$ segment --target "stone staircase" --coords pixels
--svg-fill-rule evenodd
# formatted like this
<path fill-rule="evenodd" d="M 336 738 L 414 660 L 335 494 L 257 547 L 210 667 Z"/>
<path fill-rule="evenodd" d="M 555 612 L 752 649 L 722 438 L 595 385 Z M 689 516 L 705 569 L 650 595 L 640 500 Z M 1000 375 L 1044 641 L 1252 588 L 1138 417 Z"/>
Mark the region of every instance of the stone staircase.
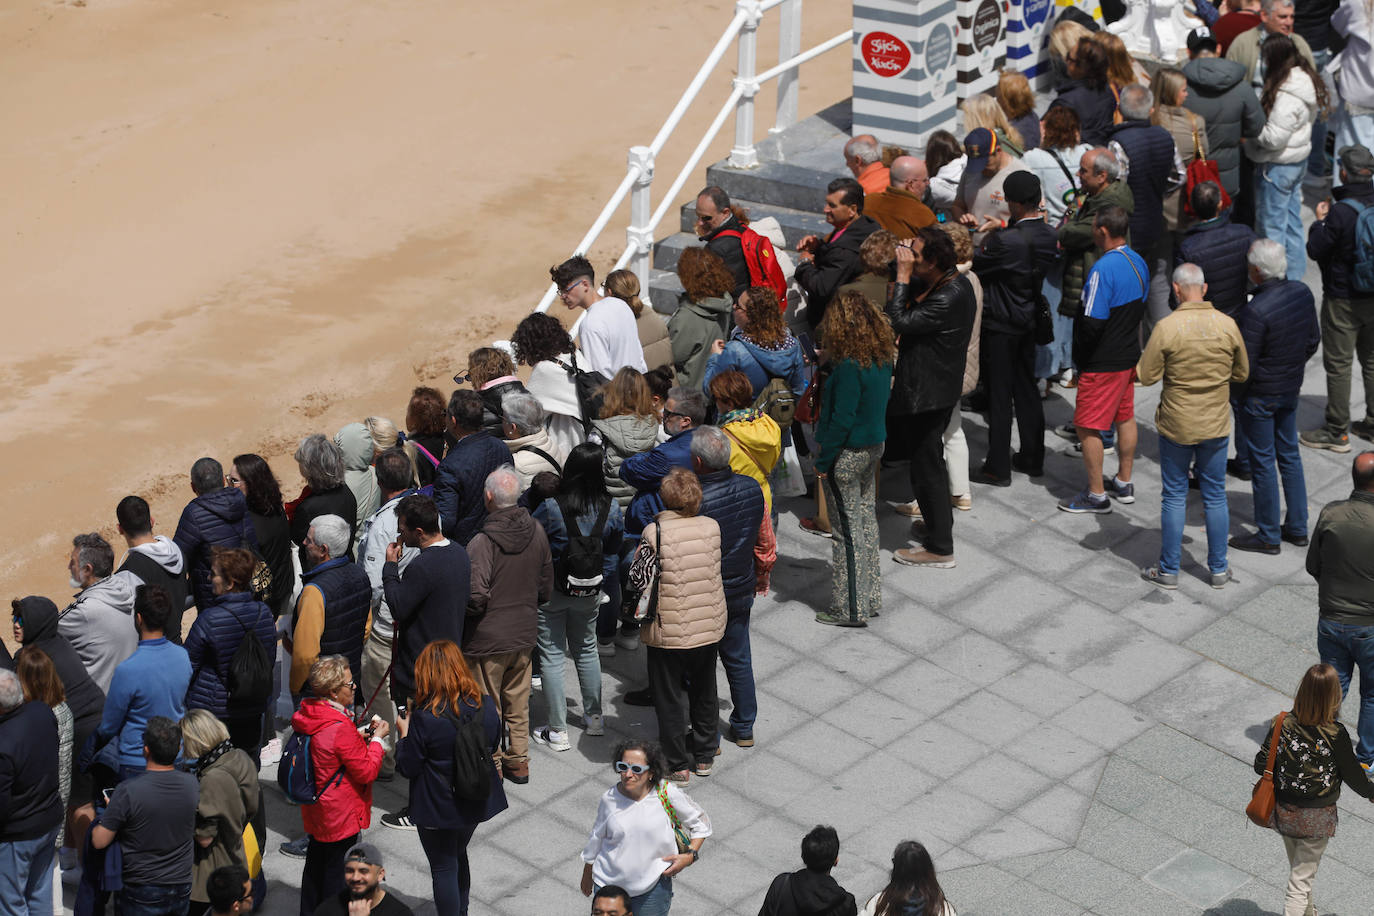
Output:
<path fill-rule="evenodd" d="M 702 186 L 719 185 L 730 195 L 732 203 L 743 206 L 753 220 L 772 217 L 778 220 L 785 238 L 787 254 L 796 261 L 795 244 L 808 233 L 823 236 L 831 231 L 822 214 L 826 185 L 835 178 L 849 174 L 844 167 L 842 149 L 850 134 L 851 114 L 849 100 L 844 100 L 759 143 L 759 166 L 748 169 L 731 168 L 724 160 L 709 166 Z M 657 241 L 654 246 L 649 300 L 656 311 L 669 316 L 676 308 L 682 288 L 674 271 L 679 255 L 688 246 L 701 245 L 695 233 L 695 199 L 680 207 L 678 232 Z"/>

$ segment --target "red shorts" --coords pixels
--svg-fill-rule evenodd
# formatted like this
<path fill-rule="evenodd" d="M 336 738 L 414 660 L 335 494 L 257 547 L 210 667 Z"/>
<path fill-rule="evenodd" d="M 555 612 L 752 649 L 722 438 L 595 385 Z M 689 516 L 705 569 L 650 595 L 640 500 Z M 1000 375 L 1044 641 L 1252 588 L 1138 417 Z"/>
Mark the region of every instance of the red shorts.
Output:
<path fill-rule="evenodd" d="M 1079 378 L 1073 424 L 1082 428 L 1103 431 L 1109 430 L 1113 424 L 1134 419 L 1134 384 L 1136 377 L 1134 368 L 1120 371 L 1083 373 Z"/>

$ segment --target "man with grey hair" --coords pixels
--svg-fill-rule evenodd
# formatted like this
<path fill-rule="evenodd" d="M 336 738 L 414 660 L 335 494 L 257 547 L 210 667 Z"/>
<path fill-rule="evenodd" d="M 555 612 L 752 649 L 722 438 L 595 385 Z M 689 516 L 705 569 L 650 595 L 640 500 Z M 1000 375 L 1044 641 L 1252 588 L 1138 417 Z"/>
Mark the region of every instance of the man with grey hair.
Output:
<path fill-rule="evenodd" d="M 1299 53 L 1316 72 L 1317 65 L 1309 44 L 1302 36 L 1294 32 L 1295 14 L 1294 0 L 1262 0 L 1260 7 L 1260 23 L 1254 27 L 1241 33 L 1232 40 L 1226 50 L 1225 59 L 1239 63 L 1246 68 L 1245 77 L 1253 86 L 1257 95 L 1262 92 L 1265 75 L 1264 67 L 1260 50 L 1265 39 L 1275 34 L 1288 36 L 1294 43 Z"/>
<path fill-rule="evenodd" d="M 1163 212 L 1165 196 L 1183 187 L 1186 175 L 1179 152 L 1171 134 L 1163 127 L 1149 123 L 1155 101 L 1149 89 L 1138 84 L 1131 84 L 1122 88 L 1118 107 L 1124 121 L 1110 128 L 1108 147 L 1117 159 L 1134 201 L 1130 224 L 1130 243 L 1150 267 L 1151 285 L 1144 324 L 1147 332 L 1160 319 L 1170 312 L 1169 281 L 1168 273 L 1172 258 L 1172 235 L 1166 231 Z"/>
<path fill-rule="evenodd" d="M 1073 318 L 1081 312 L 1082 296 L 1088 275 L 1100 255 L 1094 236 L 1094 223 L 1098 212 L 1110 206 L 1118 206 L 1130 214 L 1135 206 L 1131 190 L 1121 178 L 1122 172 L 1115 156 L 1107 148 L 1097 147 L 1082 154 L 1077 174 L 1081 197 L 1068 211 L 1065 224 L 1059 229 L 1058 238 L 1064 261 L 1063 297 L 1058 310 L 1062 316 Z"/>
<path fill-rule="evenodd" d="M 560 475 L 566 455 L 563 450 L 551 437 L 544 426 L 546 413 L 538 400 L 531 394 L 520 392 L 505 395 L 502 399 L 504 417 L 502 425 L 504 439 L 512 455 L 515 470 L 519 477 L 521 493 L 528 488 L 536 474 L 547 471 Z"/>
<path fill-rule="evenodd" d="M 719 427 L 707 425 L 692 431 L 690 450 L 692 465 L 701 482 L 702 498 L 699 514 L 714 519 L 720 528 L 722 576 L 725 592 L 727 617 L 726 628 L 717 648 L 729 685 L 732 703 L 727 738 L 743 748 L 753 747 L 757 704 L 750 645 L 749 622 L 759 576 L 767 577 L 776 555 L 762 491 L 756 479 L 730 471 L 731 440 Z M 710 764 L 696 764 L 697 776 L 709 775 Z"/>
<path fill-rule="evenodd" d="M 882 164 L 882 149 L 875 136 L 868 134 L 862 134 L 854 137 L 845 144 L 843 153 L 846 166 L 863 187 L 865 194 L 878 194 L 889 186 L 889 168 Z"/>
<path fill-rule="evenodd" d="M 52 914 L 52 866 L 57 836 L 64 815 L 59 791 L 59 746 L 57 721 L 51 709 L 41 701 L 26 702 L 16 673 L 0 668 L 0 910 L 6 913 Z"/>
<path fill-rule="evenodd" d="M 889 171 L 890 185 L 879 193 L 870 193 L 865 200 L 865 212 L 881 226 L 901 239 L 914 237 L 917 229 L 936 223 L 936 216 L 923 201 L 929 186 L 929 174 L 923 159 L 912 156 L 902 156 L 893 160 Z"/>
<path fill-rule="evenodd" d="M 73 539 L 68 562 L 69 580 L 72 587 L 80 590 L 58 617 L 58 631 L 72 646 L 92 679 L 107 694 L 116 667 L 135 652 L 138 640 L 133 617 L 135 584 L 129 576 L 113 576 L 114 555 L 110 544 L 97 533 L 76 535 Z"/>
<path fill-rule="evenodd" d="M 487 514 L 481 529 L 467 545 L 471 567 L 471 586 L 461 647 L 485 693 L 494 699 L 509 734 L 508 744 L 496 755 L 504 778 L 521 785 L 529 781 L 529 701 L 532 673 L 531 653 L 536 643 L 538 606 L 547 602 L 553 594 L 554 574 L 550 547 L 544 530 L 518 502 L 522 484 L 513 465 L 504 465 L 489 473 L 483 486 Z"/>
<path fill-rule="evenodd" d="M 294 698 L 303 693 L 311 667 L 321 655 L 342 655 L 348 659 L 355 683 L 362 682 L 362 652 L 370 617 L 372 588 L 367 572 L 349 556 L 350 523 L 337 515 L 321 515 L 312 520 L 304 545 L 311 559 L 311 567 L 302 576 L 303 584 L 293 616 L 290 636 L 282 639 L 291 655 L 290 687 Z"/>
<path fill-rule="evenodd" d="M 1252 300 L 1235 316 L 1245 343 L 1250 369 L 1248 381 L 1233 390 L 1237 421 L 1249 446 L 1249 464 L 1257 532 L 1230 539 L 1231 548 L 1277 556 L 1281 540 L 1300 546 L 1308 544 L 1308 506 L 1296 424 L 1298 400 L 1307 361 L 1316 351 L 1321 340 L 1313 295 L 1304 282 L 1286 280 L 1286 253 L 1281 243 L 1262 238 L 1252 244 L 1248 257 L 1250 278 L 1255 288 Z M 1280 527 L 1279 480 L 1281 476 L 1288 517 Z"/>
<path fill-rule="evenodd" d="M 706 397 L 700 389 L 674 387 L 669 391 L 662 410 L 662 426 L 669 439 L 648 451 L 631 456 L 620 465 L 619 477 L 637 490 L 626 516 L 626 532 L 637 538 L 646 526 L 664 507 L 658 496 L 658 489 L 664 477 L 675 467 L 691 468 L 691 431 L 705 422 L 707 404 Z"/>
<path fill-rule="evenodd" d="M 183 556 L 190 582 L 192 599 L 197 607 L 202 609 L 214 603 L 215 596 L 211 581 L 211 553 L 215 546 L 234 548 L 247 547 L 257 552 L 256 532 L 249 516 L 245 494 L 235 487 L 228 485 L 220 463 L 213 458 L 202 457 L 193 464 L 190 475 L 191 487 L 195 496 L 182 512 L 173 539 Z"/>
<path fill-rule="evenodd" d="M 1208 549 L 1207 563 L 1212 588 L 1222 588 L 1231 578 L 1227 555 L 1228 512 L 1225 485 L 1225 463 L 1230 422 L 1230 384 L 1245 381 L 1250 372 L 1245 343 L 1234 320 L 1213 308 L 1205 299 L 1207 287 L 1201 268 L 1186 262 L 1173 272 L 1173 287 L 1180 306 L 1157 324 L 1136 368 L 1141 384 L 1148 385 L 1164 380 L 1156 415 L 1161 469 L 1161 552 L 1158 564 L 1142 570 L 1142 578 L 1164 589 L 1177 589 L 1186 509 L 1189 467 L 1195 464 L 1203 502 Z"/>

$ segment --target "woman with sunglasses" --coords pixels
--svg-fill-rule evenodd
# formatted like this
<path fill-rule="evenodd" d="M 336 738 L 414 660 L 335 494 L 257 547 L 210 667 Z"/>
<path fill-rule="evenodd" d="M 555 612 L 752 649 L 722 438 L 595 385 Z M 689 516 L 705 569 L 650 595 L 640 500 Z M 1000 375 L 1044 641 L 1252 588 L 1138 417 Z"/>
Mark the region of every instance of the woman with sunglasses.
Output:
<path fill-rule="evenodd" d="M 641 740 L 628 740 L 617 747 L 614 766 L 620 780 L 601 797 L 590 837 L 582 852 L 584 867 L 580 886 L 584 896 L 592 896 L 596 889 L 614 884 L 626 889 L 631 897 L 630 910 L 637 916 L 665 916 L 671 908 L 673 876 L 697 861 L 703 842 L 712 832 L 706 813 L 683 791 L 667 780 L 667 762 L 657 745 Z M 679 852 L 678 833 L 690 842 L 688 852 Z"/>
<path fill-rule="evenodd" d="M 291 723 L 294 731 L 311 737 L 310 754 L 318 796 L 317 803 L 299 806 L 305 830 L 309 839 L 301 881 L 300 916 L 312 916 L 319 903 L 343 890 L 345 856 L 371 822 L 372 786 L 381 770 L 384 754 L 383 740 L 390 730 L 386 722 L 378 719 L 374 730 L 355 727 L 352 715 L 357 693 L 348 659 L 340 655 L 320 656 L 311 666 L 308 681 L 311 695 L 303 700 Z"/>

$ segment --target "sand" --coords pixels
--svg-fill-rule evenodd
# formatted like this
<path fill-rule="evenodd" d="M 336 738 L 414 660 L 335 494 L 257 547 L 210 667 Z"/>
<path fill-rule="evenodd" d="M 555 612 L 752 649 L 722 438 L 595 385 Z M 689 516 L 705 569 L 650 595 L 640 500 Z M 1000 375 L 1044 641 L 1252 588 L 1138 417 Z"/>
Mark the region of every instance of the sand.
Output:
<path fill-rule="evenodd" d="M 113 507 L 128 492 L 150 499 L 158 532 L 170 535 L 190 492 L 187 474 L 195 458 L 256 451 L 269 459 L 290 499 L 301 485 L 291 454 L 300 438 L 376 414 L 402 422 L 411 386 L 430 383 L 447 392 L 469 349 L 503 336 L 539 301 L 550 265 L 565 258 L 623 175 L 627 147 L 648 142 L 732 15 L 733 4 L 642 0 L 467 2 L 436 0 L 348 0 L 326 5 L 295 0 L 81 0 L 62 2 L 15 1 L 0 8 L 0 174 L 4 237 L 0 265 L 6 326 L 0 337 L 0 498 L 10 522 L 0 532 L 4 597 L 41 593 L 67 604 L 66 561 L 73 533 L 100 530 L 122 554 Z M 733 49 L 657 167 L 661 194 L 730 87 Z M 849 57 L 838 50 L 802 70 L 802 116 L 849 95 Z M 807 3 L 804 47 L 849 27 L 849 3 Z M 613 223 L 591 254 L 603 273 L 623 248 L 623 220 Z M 775 12 L 760 30 L 760 67 L 775 63 Z M 772 122 L 773 95 L 758 96 L 760 137 Z M 729 125 L 705 161 L 724 157 L 732 139 Z"/>

